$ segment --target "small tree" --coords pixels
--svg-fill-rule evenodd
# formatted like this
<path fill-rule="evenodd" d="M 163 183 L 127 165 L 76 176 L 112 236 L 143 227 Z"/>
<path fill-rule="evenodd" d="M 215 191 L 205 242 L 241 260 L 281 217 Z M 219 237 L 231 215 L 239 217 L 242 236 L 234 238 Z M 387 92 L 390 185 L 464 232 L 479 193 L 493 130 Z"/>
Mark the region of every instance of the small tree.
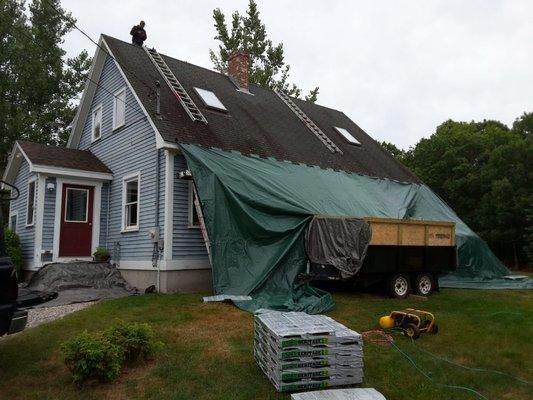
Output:
<path fill-rule="evenodd" d="M 284 51 L 282 43 L 275 45 L 267 37 L 266 28 L 260 19 L 257 5 L 254 1 L 250 0 L 246 15 L 241 15 L 237 10 L 232 14 L 231 29 L 226 24 L 226 17 L 218 7 L 213 12 L 217 34 L 214 39 L 221 41 L 218 52 L 210 50 L 210 57 L 216 70 L 226 74 L 228 58 L 235 50 L 244 49 L 248 51 L 250 58 L 250 65 L 249 76 L 250 82 L 271 89 L 281 90 L 292 96 L 299 97 L 302 90 L 294 84 L 289 83 L 290 65 L 286 64 L 284 58 Z M 316 87 L 304 98 L 308 101 L 315 102 L 320 88 Z"/>

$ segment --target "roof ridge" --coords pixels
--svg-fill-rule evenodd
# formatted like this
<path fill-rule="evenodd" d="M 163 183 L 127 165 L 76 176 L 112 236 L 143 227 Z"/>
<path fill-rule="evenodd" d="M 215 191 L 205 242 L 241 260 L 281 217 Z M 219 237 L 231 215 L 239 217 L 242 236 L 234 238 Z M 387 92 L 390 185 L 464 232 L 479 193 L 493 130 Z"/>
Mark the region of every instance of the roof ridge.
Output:
<path fill-rule="evenodd" d="M 179 59 L 164 53 L 158 52 L 159 54 L 172 60 L 192 66 L 206 71 L 213 74 L 224 77 L 229 79 L 228 75 L 218 71 L 202 66 L 183 60 Z M 310 102 L 304 99 L 288 95 L 292 99 L 298 100 L 310 105 L 315 106 L 340 113 L 344 113 L 342 111 L 326 106 L 316 103 Z M 260 90 L 264 90 L 270 92 L 275 95 L 275 89 L 266 88 L 255 83 L 248 84 Z M 119 41 L 130 46 L 137 46 L 112 36 L 101 33 L 104 38 L 108 38 L 114 40 Z"/>

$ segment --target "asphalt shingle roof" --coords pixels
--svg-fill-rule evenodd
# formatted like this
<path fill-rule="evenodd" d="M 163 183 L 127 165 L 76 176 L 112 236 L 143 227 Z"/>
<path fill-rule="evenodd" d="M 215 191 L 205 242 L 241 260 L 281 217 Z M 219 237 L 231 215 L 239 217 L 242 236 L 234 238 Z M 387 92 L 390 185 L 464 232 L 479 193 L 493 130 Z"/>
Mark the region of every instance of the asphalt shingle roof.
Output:
<path fill-rule="evenodd" d="M 18 143 L 31 162 L 37 165 L 49 166 L 73 169 L 92 172 L 111 173 L 111 170 L 91 152 L 86 150 L 80 150 L 54 146 L 22 141 L 18 141 Z"/>
<path fill-rule="evenodd" d="M 408 182 L 419 182 L 418 178 L 385 150 L 342 112 L 298 99 L 292 99 L 344 153 L 332 153 L 322 143 L 273 91 L 251 84 L 249 89 L 252 95 L 239 92 L 226 75 L 163 55 L 164 59 L 208 121 L 208 125 L 192 121 L 166 84 L 142 48 L 105 35 L 105 40 L 157 128 L 166 141 L 185 143 L 236 151 L 246 154 L 252 154 L 316 166 Z M 227 109 L 227 113 L 211 110 L 204 106 L 194 87 L 213 91 Z M 161 82 L 161 119 L 155 118 L 156 102 L 153 89 L 157 80 Z M 349 143 L 335 130 L 334 126 L 345 128 L 363 145 L 356 146 Z"/>

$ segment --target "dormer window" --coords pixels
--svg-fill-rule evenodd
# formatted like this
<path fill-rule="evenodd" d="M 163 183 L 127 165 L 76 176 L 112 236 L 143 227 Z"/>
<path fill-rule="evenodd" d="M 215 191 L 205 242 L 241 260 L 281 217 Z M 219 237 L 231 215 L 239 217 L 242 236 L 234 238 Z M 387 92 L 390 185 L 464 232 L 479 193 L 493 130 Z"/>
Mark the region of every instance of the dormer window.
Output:
<path fill-rule="evenodd" d="M 334 127 L 335 130 L 343 136 L 345 140 L 346 140 L 350 143 L 359 146 L 361 146 L 361 144 L 347 129 L 338 127 Z"/>
<path fill-rule="evenodd" d="M 92 116 L 92 141 L 95 141 L 101 138 L 102 120 L 102 105 L 97 106 L 93 111 Z"/>
<path fill-rule="evenodd" d="M 225 107 L 215 94 L 211 91 L 194 87 L 194 89 L 201 99 L 206 107 L 214 109 L 225 112 L 227 112 L 227 109 Z"/>
<path fill-rule="evenodd" d="M 126 90 L 127 89 L 123 88 L 114 94 L 113 103 L 113 130 L 117 129 L 121 127 L 125 124 L 125 116 L 126 94 Z"/>

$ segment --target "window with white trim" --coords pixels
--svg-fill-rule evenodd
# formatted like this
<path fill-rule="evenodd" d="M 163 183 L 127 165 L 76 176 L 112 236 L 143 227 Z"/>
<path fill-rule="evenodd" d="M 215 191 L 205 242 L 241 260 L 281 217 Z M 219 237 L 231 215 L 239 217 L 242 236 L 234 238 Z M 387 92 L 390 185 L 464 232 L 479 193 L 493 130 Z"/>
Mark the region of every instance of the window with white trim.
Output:
<path fill-rule="evenodd" d="M 347 129 L 338 127 L 334 127 L 337 132 L 341 134 L 344 138 L 346 140 L 350 143 L 356 145 L 361 146 L 361 144 Z"/>
<path fill-rule="evenodd" d="M 191 181 L 189 181 L 189 199 L 188 204 L 189 202 L 188 213 L 188 227 L 191 228 L 196 228 L 200 227 L 200 223 L 199 219 L 194 202 L 194 201 L 196 197 L 194 190 L 194 183 Z"/>
<path fill-rule="evenodd" d="M 92 117 L 92 141 L 95 141 L 101 138 L 102 132 L 102 105 L 99 105 L 98 107 L 93 110 Z"/>
<path fill-rule="evenodd" d="M 123 88 L 114 94 L 113 103 L 113 129 L 117 129 L 121 127 L 125 124 L 125 120 L 126 92 L 126 88 Z"/>
<path fill-rule="evenodd" d="M 26 219 L 26 226 L 30 226 L 34 225 L 36 198 L 36 180 L 32 180 L 28 182 L 27 198 Z"/>
<path fill-rule="evenodd" d="M 10 215 L 10 219 L 9 226 L 10 230 L 16 233 L 17 229 L 17 220 L 18 214 L 16 213 Z"/>
<path fill-rule="evenodd" d="M 135 174 L 123 178 L 123 197 L 122 206 L 123 224 L 122 222 L 123 231 L 134 231 L 139 229 L 139 218 L 140 210 L 139 206 L 140 190 L 140 173 Z"/>

